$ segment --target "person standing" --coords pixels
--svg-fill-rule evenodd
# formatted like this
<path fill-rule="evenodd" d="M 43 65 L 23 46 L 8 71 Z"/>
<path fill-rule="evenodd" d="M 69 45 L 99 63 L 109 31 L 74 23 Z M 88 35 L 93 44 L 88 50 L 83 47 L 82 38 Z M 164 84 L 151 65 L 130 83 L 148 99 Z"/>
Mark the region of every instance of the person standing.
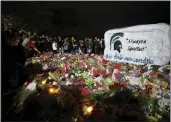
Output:
<path fill-rule="evenodd" d="M 104 40 L 105 39 L 101 38 L 99 43 L 100 45 L 100 49 L 99 50 L 100 54 L 103 54 L 104 53 L 105 45 Z"/>
<path fill-rule="evenodd" d="M 68 38 L 69 46 L 69 52 L 73 52 L 73 50 L 72 39 L 70 38 Z"/>
<path fill-rule="evenodd" d="M 36 52 L 40 54 L 41 52 L 37 49 L 35 45 L 35 41 L 31 38 L 25 38 L 23 42 L 22 43 L 23 48 L 24 46 L 26 56 L 27 58 L 31 57 L 34 52 Z"/>
<path fill-rule="evenodd" d="M 58 48 L 57 44 L 58 43 L 54 40 L 52 44 L 52 48 L 54 53 L 57 53 Z"/>
<path fill-rule="evenodd" d="M 46 40 L 44 35 L 41 35 L 40 38 L 39 46 L 41 50 L 41 51 L 45 51 L 46 48 L 45 45 L 46 47 L 45 42 Z"/>
<path fill-rule="evenodd" d="M 85 48 L 85 54 L 87 54 L 87 44 L 88 38 L 86 36 L 84 40 Z"/>
<path fill-rule="evenodd" d="M 96 37 L 94 41 L 94 50 L 95 54 L 99 54 L 100 48 L 100 39 L 99 39 Z"/>
<path fill-rule="evenodd" d="M 57 41 L 58 45 L 58 50 L 61 52 L 59 53 L 63 53 L 63 41 L 61 37 L 58 37 L 58 43 Z"/>
<path fill-rule="evenodd" d="M 82 40 L 80 40 L 79 43 L 81 52 L 84 54 L 85 54 L 85 48 L 86 50 L 85 46 L 85 42 Z"/>
<path fill-rule="evenodd" d="M 3 81 L 5 81 L 3 85 L 8 85 L 8 88 L 6 87 L 2 87 L 5 88 L 5 92 L 9 88 L 11 87 L 12 88 L 17 87 L 23 83 L 24 82 L 23 77 L 23 66 L 26 60 L 23 47 L 20 45 L 20 41 L 21 41 L 19 37 L 10 37 L 12 38 L 7 38 L 6 37 L 7 41 L 5 45 L 2 45 L 6 47 L 2 47 L 6 50 L 3 50 L 4 60 L 4 65 L 2 69 L 3 70 L 2 73 L 3 74 L 2 77 Z M 3 41 L 5 41 L 5 38 L 2 38 Z M 9 42 L 11 43 L 8 43 Z"/>
<path fill-rule="evenodd" d="M 1 81 L 2 85 L 2 98 L 3 96 L 2 105 L 2 111 L 3 115 L 2 119 L 6 119 L 10 117 L 7 113 L 12 103 L 14 94 L 15 94 L 16 88 L 18 89 L 19 87 L 23 85 L 23 84 L 26 80 L 25 79 L 23 67 L 26 60 L 23 50 L 23 48 L 20 44 L 20 40 L 21 41 L 19 37 L 10 37 L 13 35 L 7 35 L 7 38 L 3 33 L 2 36 L 2 52 L 3 58 L 2 73 L 2 77 Z"/>
<path fill-rule="evenodd" d="M 93 50 L 93 42 L 92 38 L 88 38 L 87 42 L 86 43 L 86 50 L 87 54 L 91 54 Z"/>
<path fill-rule="evenodd" d="M 63 48 L 64 46 L 63 50 L 64 48 L 64 53 L 68 53 L 69 51 L 69 43 L 67 39 L 64 40 Z"/>
<path fill-rule="evenodd" d="M 38 47 L 41 52 L 43 51 L 44 41 L 40 35 L 37 40 L 38 44 Z"/>
<path fill-rule="evenodd" d="M 78 44 L 77 40 L 73 37 L 72 38 L 72 43 L 73 51 L 74 53 L 78 53 Z"/>
<path fill-rule="evenodd" d="M 51 47 L 52 43 L 52 37 L 47 37 L 47 40 L 46 51 L 52 51 L 52 45 Z"/>

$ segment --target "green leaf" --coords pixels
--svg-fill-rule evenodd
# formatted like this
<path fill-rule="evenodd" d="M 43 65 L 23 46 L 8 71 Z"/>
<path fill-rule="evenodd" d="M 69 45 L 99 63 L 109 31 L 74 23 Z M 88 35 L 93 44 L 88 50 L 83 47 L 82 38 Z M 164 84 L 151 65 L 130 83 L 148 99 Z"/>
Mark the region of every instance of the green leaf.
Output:
<path fill-rule="evenodd" d="M 94 82 L 92 80 L 88 80 L 84 83 L 86 84 L 89 89 Z"/>
<path fill-rule="evenodd" d="M 147 119 L 149 119 L 150 122 L 158 122 L 158 119 L 157 118 L 152 116 L 146 115 Z"/>

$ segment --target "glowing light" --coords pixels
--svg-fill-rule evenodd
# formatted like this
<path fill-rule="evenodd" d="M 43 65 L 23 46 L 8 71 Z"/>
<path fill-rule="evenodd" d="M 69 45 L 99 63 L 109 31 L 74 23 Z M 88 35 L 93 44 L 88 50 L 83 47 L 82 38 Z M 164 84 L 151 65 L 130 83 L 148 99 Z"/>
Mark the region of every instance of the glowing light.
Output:
<path fill-rule="evenodd" d="M 52 88 L 50 88 L 49 91 L 50 93 L 54 93 L 55 90 Z"/>
<path fill-rule="evenodd" d="M 46 82 L 46 80 L 43 80 L 42 82 L 43 86 Z"/>
<path fill-rule="evenodd" d="M 85 106 L 87 105 L 83 106 L 84 115 L 90 115 L 91 114 L 93 110 L 93 106 Z"/>
<path fill-rule="evenodd" d="M 93 106 L 91 106 L 87 107 L 87 111 L 86 109 L 87 113 L 91 113 L 93 109 Z"/>
<path fill-rule="evenodd" d="M 49 91 L 49 93 L 53 94 L 57 94 L 60 93 L 60 89 L 58 88 L 59 89 L 50 88 Z"/>

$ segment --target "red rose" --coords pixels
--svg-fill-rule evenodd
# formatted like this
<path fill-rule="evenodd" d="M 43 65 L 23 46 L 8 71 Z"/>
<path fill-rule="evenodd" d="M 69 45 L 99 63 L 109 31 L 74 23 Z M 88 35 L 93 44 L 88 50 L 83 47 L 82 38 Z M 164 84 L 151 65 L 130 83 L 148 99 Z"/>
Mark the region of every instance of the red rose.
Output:
<path fill-rule="evenodd" d="M 115 88 L 114 87 L 114 85 L 109 85 L 109 89 Z"/>
<path fill-rule="evenodd" d="M 122 82 L 120 85 L 121 87 L 125 87 L 126 86 L 126 82 Z"/>
<path fill-rule="evenodd" d="M 119 86 L 119 84 L 118 83 L 114 83 L 114 86 Z"/>
<path fill-rule="evenodd" d="M 97 74 L 97 70 L 95 69 L 93 69 L 93 76 L 96 76 Z"/>
<path fill-rule="evenodd" d="M 116 69 L 120 70 L 122 65 L 120 64 L 116 64 L 115 67 Z"/>
<path fill-rule="evenodd" d="M 103 76 L 105 76 L 107 73 L 105 69 L 101 69 L 103 70 L 100 70 L 100 74 Z"/>
<path fill-rule="evenodd" d="M 100 74 L 101 73 L 101 69 L 96 69 L 97 73 Z"/>
<path fill-rule="evenodd" d="M 157 73 L 153 72 L 150 72 L 149 74 L 151 78 L 157 78 Z"/>
<path fill-rule="evenodd" d="M 91 93 L 88 91 L 89 90 L 83 87 L 81 89 L 81 95 L 86 96 L 87 96 Z"/>
<path fill-rule="evenodd" d="M 100 74 L 100 69 L 93 69 L 93 75 L 94 77 Z"/>
<path fill-rule="evenodd" d="M 107 60 L 103 59 L 102 62 L 103 65 L 105 65 L 109 62 Z"/>

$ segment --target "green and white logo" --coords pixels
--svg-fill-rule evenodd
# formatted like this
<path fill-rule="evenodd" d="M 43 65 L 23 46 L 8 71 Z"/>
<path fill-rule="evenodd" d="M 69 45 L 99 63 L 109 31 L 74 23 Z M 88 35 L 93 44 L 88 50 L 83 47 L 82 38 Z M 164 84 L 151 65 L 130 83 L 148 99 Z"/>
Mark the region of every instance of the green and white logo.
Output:
<path fill-rule="evenodd" d="M 119 32 L 121 33 L 116 33 L 111 37 L 110 42 L 110 50 L 117 50 L 120 54 L 122 48 L 122 44 L 120 40 L 120 37 L 121 39 L 124 35 L 124 33 L 123 33 Z M 113 49 L 112 48 L 113 46 Z"/>

